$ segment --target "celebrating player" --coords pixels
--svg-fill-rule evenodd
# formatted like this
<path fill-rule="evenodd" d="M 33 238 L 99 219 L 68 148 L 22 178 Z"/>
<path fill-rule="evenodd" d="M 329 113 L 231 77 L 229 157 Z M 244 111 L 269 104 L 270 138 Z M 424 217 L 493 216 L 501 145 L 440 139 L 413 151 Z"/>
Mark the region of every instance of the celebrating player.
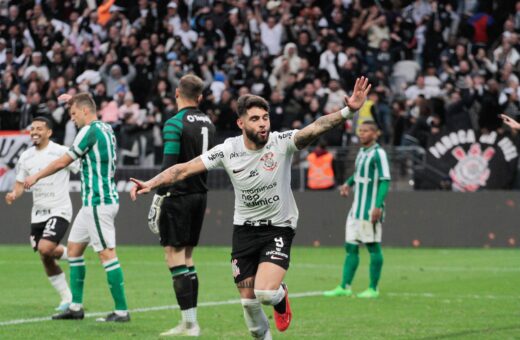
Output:
<path fill-rule="evenodd" d="M 60 295 L 61 301 L 56 310 L 63 311 L 67 309 L 71 302 L 72 296 L 66 280 L 65 275 L 56 260 L 67 260 L 67 248 L 59 244 L 67 230 L 72 216 L 72 206 L 69 194 L 69 171 L 76 173 L 80 170 L 76 162 L 35 185 L 33 189 L 33 204 L 31 216 L 31 230 L 30 239 L 34 251 L 38 251 L 46 273 L 51 284 Z M 16 165 L 16 182 L 13 190 L 6 195 L 5 200 L 10 205 L 24 193 L 24 182 L 27 177 L 36 173 L 43 167 L 62 156 L 67 151 L 66 147 L 50 141 L 52 130 L 51 122 L 45 117 L 37 117 L 31 122 L 30 135 L 34 145 L 22 153 Z"/>
<path fill-rule="evenodd" d="M 340 188 L 340 195 L 347 197 L 351 187 L 355 186 L 355 197 L 346 222 L 346 239 L 345 246 L 347 254 L 343 269 L 343 278 L 341 284 L 333 290 L 324 292 L 324 296 L 352 296 L 351 284 L 359 263 L 359 243 L 364 243 L 370 254 L 370 284 L 368 289 L 356 295 L 361 298 L 376 298 L 380 295 L 377 287 L 381 273 L 383 262 L 383 257 L 381 249 L 383 211 L 384 207 L 384 201 L 388 192 L 390 181 L 390 172 L 386 152 L 376 142 L 379 131 L 375 121 L 364 121 L 359 128 L 358 135 L 362 147 L 356 157 L 355 166 L 355 172 Z"/>
<path fill-rule="evenodd" d="M 69 103 L 71 118 L 80 130 L 69 150 L 62 156 L 37 173 L 25 179 L 25 187 L 29 188 L 42 179 L 53 174 L 66 167 L 76 159 L 81 159 L 82 206 L 76 217 L 72 226 L 68 241 L 68 252 L 70 268 L 70 280 L 72 292 L 72 302 L 68 309 L 62 313 L 54 315 L 52 319 L 84 319 L 83 300 L 83 292 L 86 269 L 83 255 L 86 248 L 90 243 L 98 255 L 105 269 L 110 290 L 115 303 L 115 311 L 97 321 L 118 322 L 130 321 L 124 289 L 123 274 L 115 250 L 116 245 L 114 220 L 119 208 L 119 199 L 114 180 L 116 155 L 116 140 L 112 129 L 109 125 L 98 120 L 95 103 L 89 93 L 80 93 L 74 96 L 66 94 L 61 95 L 58 99 Z"/>
<path fill-rule="evenodd" d="M 192 257 L 193 249 L 198 243 L 200 233 L 206 208 L 207 195 L 206 174 L 200 174 L 172 185 L 159 188 L 153 200 L 149 215 L 149 226 L 153 233 L 160 233 L 160 243 L 164 248 L 166 261 L 171 273 L 173 281 L 173 287 L 182 315 L 182 323 L 160 335 L 164 336 L 183 335 L 196 336 L 200 334 L 196 311 L 198 292 L 198 278 Z M 165 123 L 163 130 L 164 147 L 163 170 L 168 168 L 178 163 L 189 161 L 214 146 L 215 128 L 208 116 L 196 108 L 201 99 L 204 83 L 200 78 L 194 75 L 185 75 L 181 79 L 176 90 L 176 98 L 179 112 Z"/>
<path fill-rule="evenodd" d="M 371 87 L 366 78 L 362 77 L 356 80 L 352 96 L 345 98 L 347 106 L 341 110 L 321 117 L 303 129 L 284 132 L 270 132 L 269 105 L 263 98 L 252 95 L 245 95 L 239 98 L 237 105 L 238 124 L 242 131 L 242 136 L 231 138 L 191 161 L 177 164 L 164 171 L 149 181 L 132 180 L 136 184 L 131 190 L 132 200 L 139 194 L 145 194 L 158 187 L 176 182 L 218 167 L 223 167 L 231 179 L 235 193 L 235 205 L 233 239 L 231 261 L 235 282 L 240 293 L 246 324 L 253 337 L 263 339 L 271 339 L 268 320 L 260 304 L 273 305 L 276 327 L 283 332 L 289 327 L 292 317 L 286 286 L 282 281 L 289 266 L 291 244 L 297 224 L 298 212 L 290 185 L 290 171 L 293 152 L 304 148 L 317 138 L 334 127 L 345 122 L 347 117 L 362 106 Z"/>

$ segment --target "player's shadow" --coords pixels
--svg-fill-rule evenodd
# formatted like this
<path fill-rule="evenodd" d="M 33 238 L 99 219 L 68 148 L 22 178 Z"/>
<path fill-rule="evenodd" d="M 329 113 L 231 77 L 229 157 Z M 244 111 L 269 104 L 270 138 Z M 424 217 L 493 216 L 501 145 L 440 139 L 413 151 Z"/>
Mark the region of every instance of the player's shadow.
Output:
<path fill-rule="evenodd" d="M 511 326 L 496 328 L 492 328 L 478 329 L 462 331 L 432 336 L 418 338 L 421 340 L 428 340 L 447 339 L 461 337 L 465 336 L 478 335 L 492 334 L 496 332 L 503 331 L 520 330 L 520 325 L 515 325 Z"/>

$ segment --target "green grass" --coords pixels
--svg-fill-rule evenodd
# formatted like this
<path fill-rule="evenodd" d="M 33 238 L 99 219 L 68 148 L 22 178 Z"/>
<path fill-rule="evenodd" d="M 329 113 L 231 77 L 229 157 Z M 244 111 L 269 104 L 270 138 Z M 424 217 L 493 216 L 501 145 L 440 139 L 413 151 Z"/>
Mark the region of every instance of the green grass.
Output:
<path fill-rule="evenodd" d="M 520 339 L 520 251 L 512 249 L 385 249 L 380 299 L 368 301 L 354 298 L 326 298 L 318 295 L 295 298 L 291 300 L 294 317 L 291 327 L 284 333 L 277 332 L 272 321 L 272 309 L 266 307 L 275 339 L 315 339 Z M 6 321 L 50 316 L 59 300 L 45 276 L 38 258 L 27 246 L 2 246 L 0 249 L 0 339 L 49 339 L 157 339 L 159 333 L 174 326 L 180 317 L 179 310 L 132 312 L 132 321 L 127 324 L 100 324 L 92 317 L 79 321 L 43 321 L 12 325 L 1 325 Z M 123 268 L 130 309 L 175 305 L 171 279 L 164 263 L 161 247 L 137 247 L 124 246 L 117 249 Z M 340 277 L 344 253 L 343 248 L 307 248 L 295 247 L 292 251 L 291 267 L 286 278 L 290 294 L 320 291 L 335 287 Z M 199 303 L 239 300 L 233 284 L 229 262 L 229 248 L 205 247 L 198 249 L 195 255 L 200 283 Z M 237 303 L 201 307 L 198 312 L 204 339 L 248 338 L 248 333 L 243 320 L 241 306 Z M 85 293 L 86 313 L 110 311 L 112 304 L 103 270 L 95 254 L 89 249 L 86 254 L 87 270 Z M 368 253 L 361 249 L 361 263 L 353 287 L 358 293 L 368 286 Z"/>

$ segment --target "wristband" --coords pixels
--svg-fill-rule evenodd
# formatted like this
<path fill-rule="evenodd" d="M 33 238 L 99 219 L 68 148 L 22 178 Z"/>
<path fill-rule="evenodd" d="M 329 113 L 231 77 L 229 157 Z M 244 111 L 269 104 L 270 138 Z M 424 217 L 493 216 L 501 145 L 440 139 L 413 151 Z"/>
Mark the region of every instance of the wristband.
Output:
<path fill-rule="evenodd" d="M 340 110 L 341 115 L 343 119 L 347 119 L 350 115 L 354 113 L 355 112 L 351 111 L 349 107 L 347 106 L 345 107 L 344 108 Z"/>

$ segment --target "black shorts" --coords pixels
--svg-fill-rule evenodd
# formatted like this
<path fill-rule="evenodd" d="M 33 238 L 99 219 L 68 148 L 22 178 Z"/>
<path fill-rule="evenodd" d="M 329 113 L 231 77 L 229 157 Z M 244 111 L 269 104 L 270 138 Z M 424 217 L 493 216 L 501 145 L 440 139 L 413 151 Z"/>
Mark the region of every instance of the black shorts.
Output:
<path fill-rule="evenodd" d="M 291 244 L 296 232 L 290 227 L 262 226 L 240 226 L 234 225 L 231 259 L 232 268 L 235 284 L 249 277 L 255 276 L 260 263 L 265 262 L 271 262 L 287 270 L 289 268 Z"/>
<path fill-rule="evenodd" d="M 207 197 L 207 193 L 196 193 L 182 196 L 166 197 L 163 202 L 161 209 L 161 214 L 159 222 L 160 245 L 165 246 L 181 247 L 188 246 L 197 246 L 201 230 L 206 209 Z"/>
<path fill-rule="evenodd" d="M 65 235 L 69 226 L 69 222 L 65 219 L 61 217 L 50 217 L 47 221 L 38 223 L 31 223 L 31 229 L 30 240 L 32 248 L 37 252 L 39 240 L 43 239 L 48 240 L 57 244 L 59 244 L 61 240 Z"/>

